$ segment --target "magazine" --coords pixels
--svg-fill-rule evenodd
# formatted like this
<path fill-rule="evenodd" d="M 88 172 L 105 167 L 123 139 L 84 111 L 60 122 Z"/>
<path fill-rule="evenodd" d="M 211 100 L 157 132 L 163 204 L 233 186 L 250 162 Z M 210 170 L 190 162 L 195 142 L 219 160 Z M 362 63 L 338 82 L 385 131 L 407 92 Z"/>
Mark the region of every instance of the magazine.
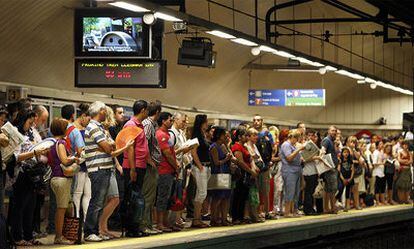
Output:
<path fill-rule="evenodd" d="M 24 136 L 20 134 L 16 127 L 15 127 L 9 122 L 5 123 L 1 128 L 2 133 L 6 135 L 8 137 L 9 141 L 9 145 L 3 148 L 2 146 L 1 150 L 2 156 L 3 157 L 3 161 L 7 162 L 11 157 L 16 150 L 24 141 Z"/>
<path fill-rule="evenodd" d="M 305 148 L 304 150 L 300 152 L 300 154 L 304 160 L 305 162 L 310 160 L 315 156 L 319 155 L 320 153 L 320 151 L 316 144 L 309 140 L 305 144 Z"/>

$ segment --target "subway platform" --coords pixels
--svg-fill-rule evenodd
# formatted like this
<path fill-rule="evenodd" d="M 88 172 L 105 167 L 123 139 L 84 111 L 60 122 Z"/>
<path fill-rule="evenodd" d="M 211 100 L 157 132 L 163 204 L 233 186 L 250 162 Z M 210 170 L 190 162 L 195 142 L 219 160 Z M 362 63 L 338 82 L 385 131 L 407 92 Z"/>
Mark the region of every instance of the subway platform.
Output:
<path fill-rule="evenodd" d="M 337 215 L 308 216 L 296 218 L 282 218 L 265 222 L 260 224 L 242 225 L 230 227 L 220 227 L 201 229 L 187 229 L 181 232 L 159 235 L 143 238 L 123 238 L 106 242 L 92 243 L 86 243 L 81 245 L 59 246 L 53 245 L 53 236 L 49 236 L 41 240 L 46 245 L 34 248 L 71 248 L 76 249 L 115 248 L 129 249 L 142 248 L 210 248 L 218 249 L 221 248 L 259 248 L 274 247 L 279 245 L 313 239 L 334 234 L 389 224 L 414 220 L 414 210 L 413 205 L 399 205 L 397 206 L 386 206 L 371 208 L 367 208 L 361 211 L 351 210 L 347 213 L 341 212 Z"/>

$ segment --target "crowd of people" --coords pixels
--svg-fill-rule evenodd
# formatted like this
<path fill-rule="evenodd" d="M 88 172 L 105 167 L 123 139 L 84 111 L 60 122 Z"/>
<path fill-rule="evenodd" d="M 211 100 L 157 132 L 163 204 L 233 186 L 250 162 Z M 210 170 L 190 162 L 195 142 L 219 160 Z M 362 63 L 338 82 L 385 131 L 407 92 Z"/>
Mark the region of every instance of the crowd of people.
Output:
<path fill-rule="evenodd" d="M 375 135 L 368 139 L 349 136 L 344 139 L 339 129 L 331 125 L 324 136 L 300 123 L 293 129 L 279 129 L 275 126 L 266 126 L 261 116 L 255 115 L 251 123 L 245 122 L 229 130 L 224 127 L 209 125 L 207 114 L 196 114 L 193 125 L 189 128 L 189 117 L 181 112 L 171 113 L 162 111 L 161 102 L 135 101 L 132 107 L 133 115 L 127 118 L 122 107 L 116 105 L 110 107 L 99 101 L 90 104 L 82 103 L 76 108 L 72 105 L 62 106 L 60 118 L 54 118 L 48 126 L 49 113 L 43 105 L 32 106 L 30 99 L 23 99 L 17 103 L 0 109 L 0 127 L 9 121 L 24 139 L 9 157 L 2 157 L 2 187 L 0 205 L 2 214 L 4 201 L 3 191 L 9 197 L 8 218 L 13 241 L 20 246 L 29 246 L 41 244 L 38 239 L 48 233 L 55 234 L 54 244 L 73 244 L 63 233 L 65 214 L 69 208 L 84 221 L 83 232 L 85 241 L 98 242 L 119 238 L 120 234 L 113 231 L 124 231 L 126 237 L 139 237 L 180 231 L 187 228 L 190 223 L 192 228 L 204 228 L 212 226 L 229 226 L 262 222 L 283 217 L 298 217 L 303 215 L 336 214 L 353 208 L 359 210 L 369 206 L 393 205 L 411 202 L 413 153 L 403 136 L 383 138 Z M 138 129 L 137 135 L 119 148 L 115 142 L 119 132 L 132 127 Z M 320 149 L 318 154 L 304 160 L 303 153 L 308 148 L 310 141 Z M 48 207 L 47 233 L 41 233 L 41 208 Z M 7 148 L 11 139 L 7 134 L 0 133 L 0 147 Z M 46 141 L 53 145 L 47 147 L 35 146 Z M 44 207 L 45 196 L 49 196 L 48 206 Z M 323 159 L 330 154 L 331 164 Z"/>

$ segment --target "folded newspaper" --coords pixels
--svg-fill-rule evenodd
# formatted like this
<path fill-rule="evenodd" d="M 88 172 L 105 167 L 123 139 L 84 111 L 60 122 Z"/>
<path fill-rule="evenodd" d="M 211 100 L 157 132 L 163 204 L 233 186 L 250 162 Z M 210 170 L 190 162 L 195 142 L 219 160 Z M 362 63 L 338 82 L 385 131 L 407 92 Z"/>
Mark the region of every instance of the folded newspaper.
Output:
<path fill-rule="evenodd" d="M 332 158 L 331 154 L 327 154 L 325 155 L 321 155 L 321 160 L 316 162 L 316 168 L 319 175 L 320 175 L 336 167 L 332 159 Z"/>
<path fill-rule="evenodd" d="M 199 144 L 198 138 L 194 138 L 194 139 L 187 140 L 183 145 L 184 148 L 198 146 Z"/>
<path fill-rule="evenodd" d="M 15 127 L 9 122 L 8 122 L 1 127 L 1 131 L 7 136 L 9 140 L 9 144 L 7 147 L 1 148 L 2 158 L 3 156 L 3 161 L 8 161 L 16 150 L 24 141 L 24 136 L 20 134 L 16 127 Z"/>
<path fill-rule="evenodd" d="M 304 161 L 308 161 L 312 159 L 315 155 L 316 156 L 320 154 L 320 151 L 316 144 L 311 141 L 307 141 L 305 144 L 305 149 L 299 153 L 301 154 L 301 155 L 304 160 Z"/>

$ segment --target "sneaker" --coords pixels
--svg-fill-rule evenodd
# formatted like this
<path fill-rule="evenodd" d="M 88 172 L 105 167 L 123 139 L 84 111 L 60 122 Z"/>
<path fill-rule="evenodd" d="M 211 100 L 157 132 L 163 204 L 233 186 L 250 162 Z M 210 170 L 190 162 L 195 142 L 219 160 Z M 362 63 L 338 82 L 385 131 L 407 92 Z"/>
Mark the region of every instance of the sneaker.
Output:
<path fill-rule="evenodd" d="M 92 234 L 88 236 L 85 238 L 85 241 L 94 242 L 100 242 L 104 240 L 99 236 L 95 234 Z"/>
<path fill-rule="evenodd" d="M 107 241 L 112 239 L 110 236 L 102 234 L 99 235 L 99 236 L 103 241 Z"/>
<path fill-rule="evenodd" d="M 160 233 L 152 229 L 144 229 L 142 232 L 147 234 L 151 236 L 152 235 L 156 235 Z"/>
<path fill-rule="evenodd" d="M 210 221 L 211 219 L 211 215 L 209 214 L 204 214 L 206 215 L 202 215 L 201 220 L 204 221 Z"/>

